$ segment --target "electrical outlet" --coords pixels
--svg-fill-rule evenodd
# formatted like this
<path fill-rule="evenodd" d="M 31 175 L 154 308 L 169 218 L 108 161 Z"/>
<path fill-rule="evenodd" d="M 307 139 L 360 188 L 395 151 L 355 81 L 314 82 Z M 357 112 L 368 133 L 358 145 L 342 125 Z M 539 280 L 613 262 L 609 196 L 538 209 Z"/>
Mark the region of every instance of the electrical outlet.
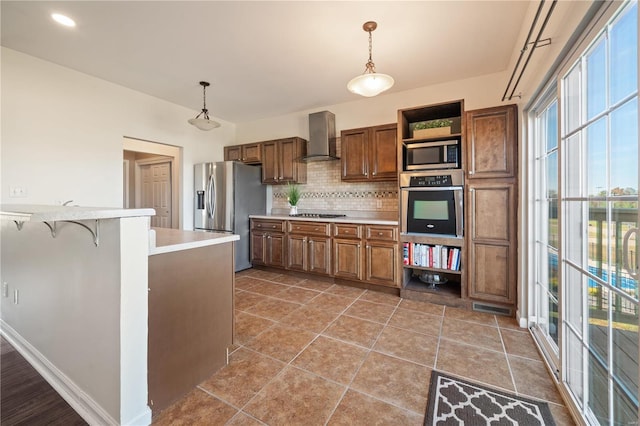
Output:
<path fill-rule="evenodd" d="M 3 282 L 2 285 L 2 296 L 6 298 L 9 296 L 9 286 L 7 282 Z"/>
<path fill-rule="evenodd" d="M 26 197 L 27 193 L 26 188 L 22 187 L 16 187 L 10 187 L 9 190 L 9 196 L 13 198 Z"/>

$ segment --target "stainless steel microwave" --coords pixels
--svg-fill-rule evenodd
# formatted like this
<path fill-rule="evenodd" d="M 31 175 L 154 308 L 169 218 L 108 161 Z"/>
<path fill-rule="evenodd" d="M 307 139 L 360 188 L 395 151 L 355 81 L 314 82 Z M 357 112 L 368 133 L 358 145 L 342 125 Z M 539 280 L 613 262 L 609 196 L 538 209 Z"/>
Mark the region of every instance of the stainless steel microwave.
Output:
<path fill-rule="evenodd" d="M 404 151 L 404 170 L 408 171 L 419 170 L 430 170 L 456 168 L 460 168 L 460 141 L 455 139 L 447 140 L 431 142 L 426 142 L 406 143 Z"/>

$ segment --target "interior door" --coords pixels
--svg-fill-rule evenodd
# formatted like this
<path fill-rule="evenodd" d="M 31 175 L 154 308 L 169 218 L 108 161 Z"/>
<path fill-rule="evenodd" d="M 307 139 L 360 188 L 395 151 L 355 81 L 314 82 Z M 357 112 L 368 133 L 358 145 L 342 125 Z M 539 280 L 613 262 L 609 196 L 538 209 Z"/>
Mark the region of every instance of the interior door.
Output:
<path fill-rule="evenodd" d="M 171 200 L 172 195 L 171 190 L 171 162 L 161 162 L 163 163 L 151 164 L 141 166 L 142 180 L 141 188 L 142 208 L 154 208 L 157 214 L 151 217 L 151 227 L 158 227 L 171 228 L 172 203 Z"/>

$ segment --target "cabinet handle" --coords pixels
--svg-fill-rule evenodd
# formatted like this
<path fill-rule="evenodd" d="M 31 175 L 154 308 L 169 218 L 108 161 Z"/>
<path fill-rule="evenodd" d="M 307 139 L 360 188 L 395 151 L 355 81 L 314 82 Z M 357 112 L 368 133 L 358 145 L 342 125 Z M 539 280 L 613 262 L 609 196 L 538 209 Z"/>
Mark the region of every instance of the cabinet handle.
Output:
<path fill-rule="evenodd" d="M 383 235 L 383 232 L 378 232 L 378 235 L 381 236 Z"/>
<path fill-rule="evenodd" d="M 474 173 L 473 169 L 472 171 L 471 169 L 469 172 L 469 175 L 473 175 Z"/>
<path fill-rule="evenodd" d="M 257 224 L 256 227 L 261 228 L 262 226 L 262 224 Z"/>
<path fill-rule="evenodd" d="M 360 249 L 361 245 L 359 244 L 357 244 L 357 248 Z"/>
<path fill-rule="evenodd" d="M 281 176 L 280 175 L 279 180 L 282 180 L 284 178 Z"/>
<path fill-rule="evenodd" d="M 268 234 L 267 239 L 271 239 L 271 235 L 269 235 Z"/>
<path fill-rule="evenodd" d="M 376 174 L 375 170 L 372 174 L 374 177 Z"/>
<path fill-rule="evenodd" d="M 475 189 L 474 188 L 470 188 L 469 190 L 471 193 L 475 192 Z"/>
<path fill-rule="evenodd" d="M 272 228 L 275 229 L 276 227 L 276 225 L 272 225 Z"/>

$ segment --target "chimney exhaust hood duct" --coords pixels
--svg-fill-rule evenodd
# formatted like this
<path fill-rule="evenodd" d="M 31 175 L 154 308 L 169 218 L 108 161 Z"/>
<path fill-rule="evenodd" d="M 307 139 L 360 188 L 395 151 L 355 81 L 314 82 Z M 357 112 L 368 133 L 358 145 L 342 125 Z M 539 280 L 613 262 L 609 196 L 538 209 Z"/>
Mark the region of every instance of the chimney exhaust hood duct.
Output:
<path fill-rule="evenodd" d="M 299 160 L 304 162 L 323 161 L 338 160 L 336 153 L 336 142 L 335 115 L 328 110 L 309 114 L 309 140 L 307 148 L 307 155 Z"/>

